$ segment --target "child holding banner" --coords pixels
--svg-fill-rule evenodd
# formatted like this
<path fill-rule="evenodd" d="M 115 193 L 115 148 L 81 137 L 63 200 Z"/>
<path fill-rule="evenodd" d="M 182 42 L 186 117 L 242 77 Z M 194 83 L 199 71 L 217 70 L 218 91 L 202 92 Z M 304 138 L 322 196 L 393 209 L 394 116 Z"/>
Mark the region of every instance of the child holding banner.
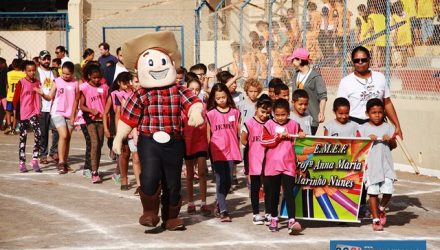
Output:
<path fill-rule="evenodd" d="M 333 104 L 333 111 L 335 114 L 335 119 L 331 121 L 324 126 L 324 136 L 347 137 L 355 137 L 359 125 L 354 122 L 349 120 L 350 103 L 347 99 L 343 97 L 338 97 L 340 98 L 336 98 Z"/>
<path fill-rule="evenodd" d="M 373 98 L 368 101 L 366 105 L 366 113 L 369 118 L 369 122 L 359 127 L 357 135 L 361 137 L 370 137 L 374 142 L 367 159 L 366 176 L 366 184 L 370 207 L 373 218 L 373 222 L 372 226 L 374 231 L 383 231 L 383 227 L 386 223 L 386 219 L 385 208 L 390 200 L 394 190 L 393 183 L 396 179 L 391 152 L 397 145 L 395 139 L 395 129 L 389 124 L 384 121 L 384 104 L 379 98 Z M 379 194 L 383 195 L 379 204 Z"/>
<path fill-rule="evenodd" d="M 290 114 L 289 118 L 290 118 L 295 121 L 299 124 L 301 129 L 305 134 L 310 135 L 312 134 L 311 127 L 312 122 L 313 120 L 312 116 L 307 113 L 306 112 L 309 102 L 309 96 L 307 92 L 302 89 L 298 89 L 293 92 L 292 96 L 293 110 Z"/>
<path fill-rule="evenodd" d="M 264 224 L 265 218 L 260 215 L 259 206 L 259 192 L 261 187 L 263 174 L 263 168 L 262 168 L 264 157 L 264 152 L 265 148 L 260 143 L 264 124 L 265 124 L 270 117 L 272 105 L 272 101 L 268 95 L 263 94 L 257 101 L 256 106 L 256 111 L 254 116 L 245 121 L 241 134 L 241 143 L 247 147 L 247 154 L 244 155 L 244 160 L 247 164 L 247 173 L 250 177 L 250 192 L 253 215 L 253 224 L 260 225 Z M 266 208 L 267 206 L 267 202 L 265 202 Z"/>
<path fill-rule="evenodd" d="M 268 204 L 268 213 L 270 213 L 270 220 L 269 229 L 272 233 L 278 231 L 278 211 L 280 188 L 283 185 L 284 197 L 286 201 L 289 220 L 288 225 L 288 231 L 290 235 L 297 234 L 302 230 L 301 226 L 295 219 L 295 201 L 293 191 L 295 183 L 296 162 L 296 158 L 293 146 L 293 140 L 290 135 L 298 134 L 302 137 L 306 137 L 304 133 L 300 131 L 300 127 L 298 123 L 289 119 L 289 102 L 281 98 L 276 100 L 273 106 L 273 112 L 274 118 L 270 120 L 264 125 L 261 142 L 262 146 L 267 148 L 265 156 L 264 173 L 264 185 L 266 189 L 266 200 Z"/>

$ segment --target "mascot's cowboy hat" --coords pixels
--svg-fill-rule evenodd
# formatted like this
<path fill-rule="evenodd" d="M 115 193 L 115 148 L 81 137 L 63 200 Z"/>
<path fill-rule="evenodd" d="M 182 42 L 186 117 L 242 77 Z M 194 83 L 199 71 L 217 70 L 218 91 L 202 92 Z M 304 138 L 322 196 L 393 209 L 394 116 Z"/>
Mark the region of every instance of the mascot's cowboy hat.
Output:
<path fill-rule="evenodd" d="M 128 69 L 133 70 L 136 68 L 139 55 L 148 49 L 159 48 L 162 50 L 166 51 L 171 60 L 174 61 L 175 68 L 180 67 L 181 61 L 181 56 L 174 34 L 171 32 L 168 31 L 164 32 L 157 32 L 147 33 L 134 38 L 127 41 L 123 43 L 122 50 L 124 66 Z"/>

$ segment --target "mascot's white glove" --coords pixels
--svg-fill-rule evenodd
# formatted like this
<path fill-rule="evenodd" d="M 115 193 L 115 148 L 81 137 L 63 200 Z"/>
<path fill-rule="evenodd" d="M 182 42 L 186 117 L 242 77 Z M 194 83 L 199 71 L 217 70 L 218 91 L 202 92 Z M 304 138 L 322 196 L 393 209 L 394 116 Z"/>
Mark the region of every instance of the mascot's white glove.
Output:
<path fill-rule="evenodd" d="M 188 125 L 190 126 L 197 127 L 203 124 L 204 123 L 204 119 L 202 115 L 203 109 L 203 104 L 201 103 L 195 103 L 191 105 L 189 110 L 188 113 Z"/>
<path fill-rule="evenodd" d="M 112 148 L 113 152 L 119 155 L 121 154 L 122 143 L 123 139 L 127 137 L 127 135 L 131 132 L 132 128 L 121 120 L 119 120 L 118 123 L 117 129 L 117 133 L 113 141 L 113 146 Z"/>

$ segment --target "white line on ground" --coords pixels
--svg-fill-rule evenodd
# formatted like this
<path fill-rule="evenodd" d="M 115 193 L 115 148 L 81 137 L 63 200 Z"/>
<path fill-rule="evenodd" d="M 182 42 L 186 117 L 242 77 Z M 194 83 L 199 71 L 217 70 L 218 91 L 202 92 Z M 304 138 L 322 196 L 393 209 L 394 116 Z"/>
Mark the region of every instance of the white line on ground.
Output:
<path fill-rule="evenodd" d="M 6 198 L 15 200 L 29 204 L 34 206 L 38 206 L 49 211 L 55 212 L 59 214 L 63 218 L 69 218 L 73 220 L 77 221 L 83 224 L 94 231 L 104 235 L 108 238 L 117 239 L 117 237 L 113 236 L 106 228 L 95 223 L 90 220 L 85 218 L 85 215 L 79 215 L 72 211 L 67 210 L 54 206 L 42 203 L 38 201 L 30 199 L 25 197 L 0 193 L 0 196 Z"/>
<path fill-rule="evenodd" d="M 58 182 L 55 184 L 62 186 L 74 188 L 78 189 L 82 189 L 87 191 L 94 192 L 111 196 L 116 196 L 114 197 L 122 198 L 139 201 L 139 197 L 131 195 L 123 194 L 116 192 L 112 189 L 107 190 L 103 189 L 98 189 L 97 190 L 96 185 L 91 184 L 87 186 L 85 186 L 77 184 L 62 182 Z M 27 178 L 23 175 L 28 175 L 26 174 L 17 175 L 13 174 L 0 174 L 1 179 L 2 178 L 9 179 L 13 178 L 14 179 L 24 181 L 29 181 L 41 183 L 47 183 L 50 181 L 44 180 L 38 180 L 30 178 Z M 16 176 L 21 176 L 19 177 Z"/>

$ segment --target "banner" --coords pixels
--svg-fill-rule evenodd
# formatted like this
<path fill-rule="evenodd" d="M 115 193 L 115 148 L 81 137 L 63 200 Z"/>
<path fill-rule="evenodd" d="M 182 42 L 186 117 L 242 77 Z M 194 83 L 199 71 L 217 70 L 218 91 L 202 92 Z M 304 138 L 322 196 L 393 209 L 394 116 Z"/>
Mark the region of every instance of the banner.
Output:
<path fill-rule="evenodd" d="M 297 138 L 294 145 L 297 161 L 297 173 L 294 191 L 295 203 L 295 218 L 314 220 L 346 222 L 359 222 L 358 217 L 359 206 L 363 185 L 363 174 L 367 156 L 372 144 L 370 140 L 366 138 L 315 137 L 308 138 Z M 288 217 L 284 199 L 281 206 L 281 217 Z"/>

